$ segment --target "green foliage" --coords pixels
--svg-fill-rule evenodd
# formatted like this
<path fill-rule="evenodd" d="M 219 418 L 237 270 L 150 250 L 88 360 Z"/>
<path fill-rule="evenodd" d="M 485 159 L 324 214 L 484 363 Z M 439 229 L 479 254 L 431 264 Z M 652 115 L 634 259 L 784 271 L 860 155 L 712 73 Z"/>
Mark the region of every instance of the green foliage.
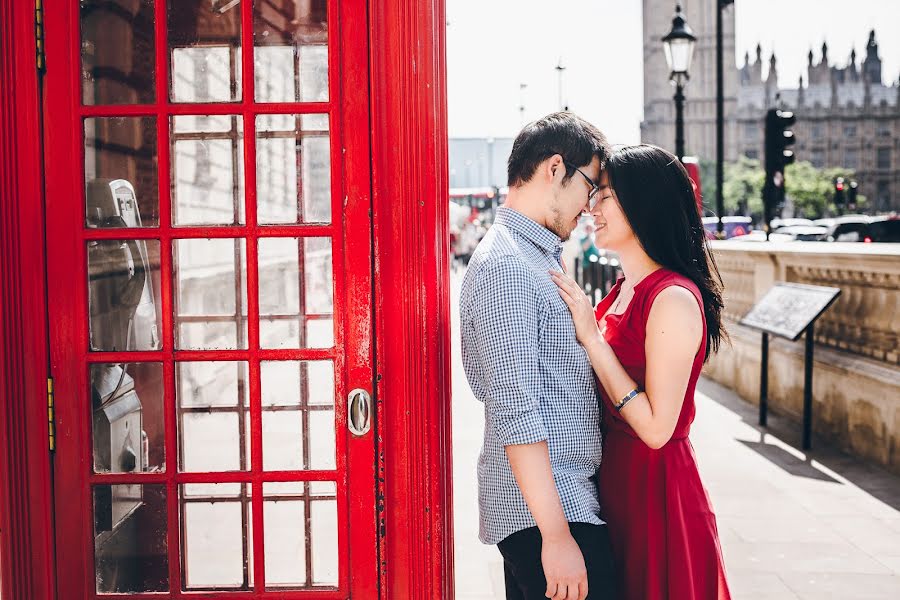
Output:
<path fill-rule="evenodd" d="M 699 164 L 702 189 L 702 199 L 704 207 L 710 211 L 715 211 L 716 186 L 715 165 L 715 160 L 700 159 Z"/>
<path fill-rule="evenodd" d="M 850 180 L 855 178 L 855 172 L 844 168 L 837 168 L 817 169 L 810 163 L 803 160 L 787 167 L 786 185 L 787 195 L 793 202 L 798 216 L 815 219 L 835 212 L 834 199 L 834 178 L 843 176 L 848 185 Z M 864 204 L 866 199 L 862 196 L 857 197 L 857 208 Z M 845 190 L 845 200 L 847 195 Z"/>
<path fill-rule="evenodd" d="M 794 204 L 796 216 L 814 219 L 837 213 L 834 204 L 834 178 L 841 176 L 848 182 L 855 177 L 855 172 L 849 169 L 837 168 L 817 169 L 809 162 L 801 161 L 786 167 L 786 184 L 787 196 Z M 763 214 L 762 189 L 764 182 L 764 170 L 760 161 L 741 156 L 737 162 L 725 163 L 723 175 L 723 196 L 725 215 L 735 214 L 752 216 L 756 220 L 761 219 Z M 701 160 L 700 165 L 704 205 L 712 214 L 715 210 L 715 161 Z M 861 210 L 866 203 L 866 198 L 858 194 L 857 209 Z"/>
<path fill-rule="evenodd" d="M 742 157 L 736 162 L 726 164 L 724 169 L 723 192 L 725 211 L 730 214 L 741 214 L 755 216 L 763 214 L 763 205 L 761 192 L 764 182 L 764 172 L 759 160 Z"/>
<path fill-rule="evenodd" d="M 742 157 L 735 163 L 725 163 L 723 170 L 723 193 L 724 215 L 730 215 L 738 214 L 747 215 L 762 214 L 761 192 L 764 179 L 764 173 L 759 161 Z M 716 182 L 715 177 L 715 161 L 701 160 L 700 165 L 704 205 L 711 215 L 715 213 Z"/>

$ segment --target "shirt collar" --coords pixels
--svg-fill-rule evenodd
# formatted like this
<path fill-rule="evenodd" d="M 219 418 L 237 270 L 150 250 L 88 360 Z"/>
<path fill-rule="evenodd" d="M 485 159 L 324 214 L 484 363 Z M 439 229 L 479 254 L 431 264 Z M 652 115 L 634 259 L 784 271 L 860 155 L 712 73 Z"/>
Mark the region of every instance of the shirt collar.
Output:
<path fill-rule="evenodd" d="M 556 256 L 561 252 L 561 239 L 554 233 L 516 210 L 506 207 L 499 207 L 496 212 L 494 223 L 503 225 L 515 231 L 549 254 Z"/>

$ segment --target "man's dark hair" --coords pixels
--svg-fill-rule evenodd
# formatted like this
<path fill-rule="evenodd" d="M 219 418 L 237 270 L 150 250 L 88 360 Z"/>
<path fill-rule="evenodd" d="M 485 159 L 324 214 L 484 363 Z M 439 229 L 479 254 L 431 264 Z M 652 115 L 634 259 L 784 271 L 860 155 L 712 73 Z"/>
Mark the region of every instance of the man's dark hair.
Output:
<path fill-rule="evenodd" d="M 508 162 L 508 185 L 512 187 L 526 183 L 531 179 L 541 162 L 556 154 L 561 155 L 566 162 L 577 167 L 588 166 L 596 155 L 603 166 L 609 154 L 609 146 L 605 137 L 596 127 L 571 112 L 558 112 L 549 115 L 524 127 L 515 140 Z M 574 175 L 574 169 L 567 165 L 564 182 Z"/>

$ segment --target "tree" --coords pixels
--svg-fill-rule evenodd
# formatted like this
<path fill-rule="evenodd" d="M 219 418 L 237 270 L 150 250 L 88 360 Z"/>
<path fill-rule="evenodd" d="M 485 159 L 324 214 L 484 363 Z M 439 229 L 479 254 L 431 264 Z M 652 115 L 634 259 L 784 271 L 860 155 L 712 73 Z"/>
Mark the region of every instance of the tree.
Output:
<path fill-rule="evenodd" d="M 707 212 L 711 214 L 715 212 L 716 184 L 716 174 L 715 170 L 716 166 L 715 160 L 701 159 L 699 161 L 703 205 Z"/>
<path fill-rule="evenodd" d="M 759 160 L 742 157 L 736 162 L 726 164 L 724 169 L 723 192 L 724 206 L 727 213 L 761 217 L 763 213 L 762 191 L 765 175 L 764 171 Z"/>
<path fill-rule="evenodd" d="M 723 170 L 723 201 L 724 215 L 762 215 L 762 210 L 761 192 L 764 179 L 764 174 L 759 160 L 749 159 L 742 156 L 737 162 L 725 163 Z M 715 214 L 716 183 L 715 178 L 715 161 L 701 160 L 700 165 L 704 206 L 710 214 Z"/>
<path fill-rule="evenodd" d="M 809 162 L 805 161 L 798 161 L 788 169 L 786 178 L 787 184 L 786 195 L 794 204 L 798 216 L 815 219 L 826 215 L 835 213 L 834 200 L 834 179 L 839 176 L 848 181 L 855 178 L 855 172 L 844 168 L 836 168 L 818 169 Z M 865 204 L 865 197 L 859 195 L 856 203 L 858 207 Z"/>
<path fill-rule="evenodd" d="M 786 196 L 793 203 L 797 216 L 814 219 L 836 213 L 834 205 L 834 178 L 840 176 L 848 180 L 855 178 L 855 171 L 840 168 L 817 169 L 809 162 L 799 161 L 786 168 Z M 741 156 L 736 162 L 725 163 L 723 171 L 723 201 L 725 215 L 739 214 L 761 219 L 763 214 L 762 191 L 765 175 L 760 161 Z M 704 205 L 711 214 L 715 214 L 715 162 L 703 160 L 700 164 Z M 857 200 L 857 208 L 861 208 L 867 201 L 861 194 Z"/>

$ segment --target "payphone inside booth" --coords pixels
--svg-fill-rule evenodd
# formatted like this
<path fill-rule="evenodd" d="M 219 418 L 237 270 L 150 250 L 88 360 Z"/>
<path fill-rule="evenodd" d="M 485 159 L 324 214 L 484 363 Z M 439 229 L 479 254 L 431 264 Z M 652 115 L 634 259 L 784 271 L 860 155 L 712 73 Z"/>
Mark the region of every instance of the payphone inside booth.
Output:
<path fill-rule="evenodd" d="M 88 286 L 90 310 L 90 348 L 94 351 L 115 351 L 156 350 L 160 348 L 158 318 L 154 292 L 152 259 L 145 240 L 131 239 L 124 230 L 122 239 L 88 241 Z M 144 408 L 140 395 L 142 375 L 146 380 L 147 370 L 142 363 L 94 363 L 90 368 L 94 471 L 102 473 L 126 473 L 150 470 L 148 437 L 144 424 Z M 106 582 L 98 592 L 127 592 L 141 588 L 140 580 L 147 575 L 133 568 L 128 558 L 139 554 L 138 542 L 145 518 L 141 510 L 146 502 L 144 486 L 136 483 L 94 487 L 94 508 L 95 551 L 98 570 L 98 582 Z M 134 187 L 124 179 L 93 179 L 86 184 L 86 223 L 89 228 L 140 228 L 142 223 Z"/>
<path fill-rule="evenodd" d="M 91 311 L 91 349 L 96 350 L 120 351 L 125 350 L 154 350 L 159 348 L 159 331 L 150 270 L 150 263 L 146 242 L 142 240 L 96 240 L 89 244 Z M 142 226 L 134 188 L 127 180 L 94 179 L 86 185 L 87 225 L 94 228 L 138 228 Z"/>
<path fill-rule="evenodd" d="M 373 173 L 382 156 L 372 150 L 373 108 L 383 103 L 347 91 L 370 87 L 376 53 L 368 40 L 375 23 L 360 0 L 215 0 L 83 0 L 58 3 L 44 17 L 48 69 L 41 78 L 43 201 L 27 209 L 44 216 L 47 343 L 60 434 L 52 458 L 51 528 L 40 539 L 53 549 L 51 582 L 64 600 L 99 598 L 375 598 L 381 586 L 379 489 L 379 444 L 376 427 L 376 308 L 388 300 L 379 299 L 373 228 L 394 218 L 388 209 L 376 220 L 376 207 L 393 205 L 372 195 Z M 438 244 L 420 258 L 434 266 Z M 438 190 L 445 184 L 428 178 L 422 189 Z M 368 406 L 369 421 L 356 419 L 359 406 Z M 442 151 L 439 135 L 424 142 Z M 408 250 L 399 238 L 404 226 L 390 247 Z M 392 271 L 408 259 L 385 261 Z M 382 199 L 403 190 L 384 187 Z M 412 297 L 396 289 L 396 303 Z M 445 372 L 430 360 L 427 372 Z M 410 219 L 421 214 L 410 202 Z"/>

